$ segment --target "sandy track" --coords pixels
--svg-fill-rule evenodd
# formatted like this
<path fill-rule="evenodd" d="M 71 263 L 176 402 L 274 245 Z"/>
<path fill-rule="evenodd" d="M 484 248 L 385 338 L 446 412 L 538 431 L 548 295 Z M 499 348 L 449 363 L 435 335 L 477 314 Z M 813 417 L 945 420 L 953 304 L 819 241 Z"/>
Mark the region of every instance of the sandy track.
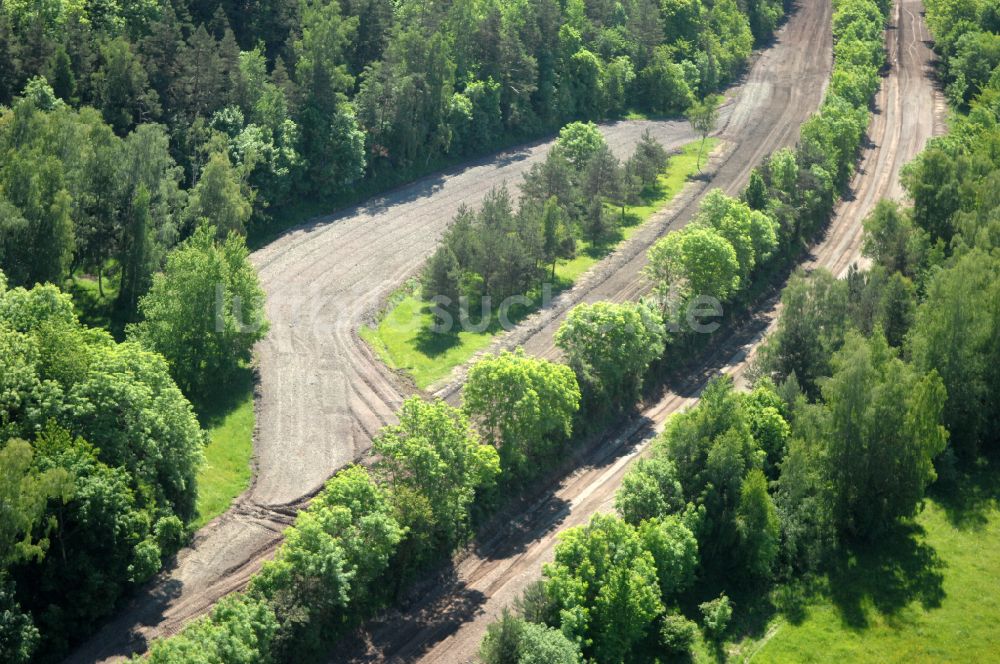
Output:
<path fill-rule="evenodd" d="M 255 481 L 232 509 L 201 530 L 192 545 L 180 553 L 175 566 L 162 574 L 69 660 L 84 662 L 101 661 L 144 650 L 149 640 L 175 633 L 190 619 L 206 612 L 217 599 L 242 586 L 273 552 L 292 516 L 335 471 L 364 454 L 378 428 L 392 421 L 394 412 L 412 388 L 378 361 L 356 332 L 404 279 L 415 273 L 434 248 L 460 204 L 476 206 L 491 188 L 506 183 L 515 187 L 529 167 L 543 158 L 552 141 L 542 141 L 421 180 L 333 216 L 317 219 L 288 233 L 251 256 L 266 292 L 271 332 L 257 349 L 261 374 L 256 403 L 258 428 L 255 435 Z M 724 137 L 732 142 L 718 171 L 733 173 L 734 182 L 779 141 L 790 142 L 802 121 L 820 100 L 815 90 L 808 109 L 801 98 L 792 104 L 794 83 L 825 82 L 829 68 L 829 39 L 814 50 L 816 34 L 828 36 L 829 2 L 812 0 L 791 21 L 774 47 L 760 54 L 745 81 L 732 92 L 720 115 Z M 601 126 L 609 144 L 620 157 L 627 156 L 647 127 L 670 150 L 696 139 L 685 121 L 624 121 Z M 628 243 L 638 256 L 665 229 L 651 222 Z M 689 189 L 681 200 L 693 200 L 698 191 Z M 826 51 L 818 60 L 813 51 Z"/>
<path fill-rule="evenodd" d="M 261 373 L 257 438 L 258 475 L 249 497 L 254 503 L 267 506 L 291 504 L 318 488 L 332 473 L 366 452 L 375 433 L 393 418 L 394 412 L 410 389 L 375 358 L 357 336 L 357 329 L 405 278 L 415 273 L 433 250 L 460 205 L 477 206 L 490 189 L 505 182 L 515 187 L 529 167 L 543 158 L 551 143 L 544 142 L 444 175 L 426 179 L 355 209 L 289 233 L 252 256 L 268 296 L 267 312 L 273 330 L 258 349 Z M 694 138 L 685 124 L 665 122 L 620 122 L 603 127 L 610 146 L 621 156 L 627 155 L 647 127 L 668 147 L 676 148 Z"/>
<path fill-rule="evenodd" d="M 371 626 L 350 654 L 332 657 L 334 661 L 442 662 L 450 664 L 473 661 L 485 627 L 531 583 L 539 577 L 542 563 L 552 560 L 557 531 L 586 523 L 594 512 L 612 510 L 614 494 L 631 462 L 645 451 L 670 414 L 694 404 L 707 379 L 722 372 L 740 381 L 760 341 L 773 326 L 778 308 L 774 297 L 750 321 L 721 342 L 718 349 L 682 384 L 674 386 L 620 430 L 609 434 L 576 471 L 503 528 L 479 544 L 441 579 L 441 584 L 406 611 L 393 613 Z M 851 186 L 852 197 L 839 205 L 827 234 L 805 262 L 807 268 L 823 267 L 841 276 L 860 257 L 861 221 L 881 197 L 902 198 L 899 170 L 919 152 L 931 136 L 941 132 L 944 102 L 931 83 L 931 54 L 918 0 L 899 0 L 887 34 L 890 69 L 882 83 L 861 164 Z M 535 347 L 545 353 L 552 346 L 543 344 Z M 624 289 L 620 292 L 639 293 L 641 289 Z M 544 327 L 534 337 L 544 339 Z"/>
<path fill-rule="evenodd" d="M 293 230 L 252 256 L 267 294 L 272 331 L 259 348 L 261 380 L 258 390 L 255 483 L 231 510 L 200 531 L 192 546 L 180 553 L 176 563 L 130 603 L 121 614 L 74 654 L 70 661 L 100 661 L 143 650 L 148 640 L 174 633 L 190 619 L 206 612 L 218 598 L 242 586 L 273 552 L 296 510 L 339 468 L 363 454 L 378 428 L 392 420 L 394 410 L 411 389 L 377 360 L 356 334 L 359 326 L 405 278 L 414 273 L 436 245 L 459 204 L 476 205 L 491 187 L 507 182 L 514 186 L 531 164 L 541 160 L 551 143 L 540 142 L 418 181 L 365 204 Z M 815 108 L 829 72 L 829 3 L 810 0 L 791 19 L 772 49 L 763 52 L 723 110 L 721 134 L 730 146 L 715 157 L 710 170 L 713 185 L 735 192 L 745 181 L 751 167 L 767 152 L 795 140 L 800 122 Z M 703 188 L 689 188 L 668 214 L 658 216 L 584 282 L 594 288 L 570 291 L 575 298 L 624 299 L 643 287 L 638 275 L 645 247 L 668 228 L 687 220 Z M 618 122 L 602 128 L 618 155 L 625 156 L 647 127 L 670 149 L 694 139 L 686 122 Z M 551 352 L 551 327 L 530 335 Z"/>
<path fill-rule="evenodd" d="M 149 640 L 177 632 L 189 619 L 205 613 L 219 598 L 241 587 L 273 552 L 297 510 L 339 469 L 363 455 L 377 430 L 393 420 L 394 412 L 412 389 L 378 360 L 356 334 L 359 327 L 406 278 L 415 273 L 440 241 L 440 237 L 460 205 L 477 206 L 491 188 L 505 184 L 516 186 L 531 165 L 543 159 L 552 141 L 542 141 L 421 180 L 331 217 L 318 219 L 288 233 L 251 256 L 265 288 L 271 331 L 257 349 L 260 379 L 256 392 L 255 482 L 231 510 L 203 528 L 169 571 L 165 572 L 67 661 L 79 662 L 103 661 L 144 650 Z M 686 123 L 659 121 L 622 121 L 601 126 L 609 144 L 620 157 L 628 156 L 646 128 L 669 149 L 678 148 L 696 138 Z"/>
<path fill-rule="evenodd" d="M 339 469 L 363 455 L 377 430 L 392 420 L 404 397 L 415 390 L 382 364 L 356 334 L 359 327 L 406 278 L 415 273 L 438 244 L 440 237 L 461 204 L 476 206 L 493 186 L 518 185 L 524 172 L 544 157 L 552 141 L 544 141 L 506 152 L 439 175 L 429 177 L 331 217 L 318 219 L 290 232 L 251 256 L 266 292 L 271 332 L 258 348 L 260 379 L 256 395 L 255 482 L 231 510 L 202 529 L 170 570 L 162 574 L 68 661 L 97 662 L 143 650 L 151 639 L 175 633 L 190 619 L 206 612 L 217 599 L 242 586 L 275 549 L 295 512 Z M 622 121 L 601 126 L 609 144 L 620 157 L 628 156 L 646 128 L 670 150 L 696 139 L 686 123 L 661 121 Z M 726 107 L 722 115 L 727 118 L 734 108 Z"/>
<path fill-rule="evenodd" d="M 672 204 L 649 220 L 623 247 L 604 260 L 568 291 L 556 298 L 550 307 L 534 315 L 512 331 L 499 337 L 484 353 L 522 345 L 532 355 L 553 359 L 559 354 L 553 343 L 554 335 L 569 309 L 579 302 L 635 300 L 650 289 L 642 274 L 648 247 L 667 232 L 681 227 L 692 218 L 704 193 L 716 186 L 731 195 L 737 195 L 748 181 L 750 172 L 770 153 L 782 147 L 795 145 L 801 124 L 819 107 L 829 78 L 832 63 L 831 4 L 823 0 L 804 0 L 777 35 L 773 45 L 760 53 L 745 80 L 726 104 L 727 115 L 720 116 L 720 128 L 716 134 L 725 141 L 710 160 L 701 179 L 690 184 Z M 464 368 L 459 368 L 447 382 L 436 387 L 436 395 L 455 401 L 464 380 Z"/>

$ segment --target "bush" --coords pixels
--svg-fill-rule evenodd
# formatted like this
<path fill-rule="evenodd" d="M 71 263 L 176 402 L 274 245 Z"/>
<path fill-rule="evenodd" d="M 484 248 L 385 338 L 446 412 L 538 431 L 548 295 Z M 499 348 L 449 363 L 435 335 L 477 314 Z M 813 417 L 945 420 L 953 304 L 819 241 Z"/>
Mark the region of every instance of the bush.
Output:
<path fill-rule="evenodd" d="M 480 648 L 480 656 L 485 664 L 576 664 L 579 660 L 579 652 L 577 646 L 558 630 L 524 620 L 514 616 L 505 609 L 500 620 L 489 626 Z"/>
<path fill-rule="evenodd" d="M 558 609 L 546 592 L 544 581 L 539 580 L 526 587 L 521 596 L 515 600 L 515 607 L 519 614 L 530 622 L 549 624 L 558 624 Z"/>
<path fill-rule="evenodd" d="M 707 634 L 710 638 L 716 639 L 720 639 L 725 632 L 731 619 L 733 610 L 731 602 L 724 592 L 719 597 L 711 601 L 700 604 L 699 608 L 703 616 L 704 627 Z"/>
<path fill-rule="evenodd" d="M 667 653 L 677 655 L 687 653 L 692 649 L 697 632 L 697 624 L 680 614 L 665 614 L 660 629 L 660 644 Z"/>
<path fill-rule="evenodd" d="M 159 519 L 154 526 L 154 532 L 157 543 L 159 547 L 166 556 L 177 551 L 183 545 L 185 537 L 185 530 L 183 522 L 176 516 L 173 515 Z"/>
<path fill-rule="evenodd" d="M 192 662 L 211 664 L 268 664 L 272 662 L 271 649 L 278 627 L 273 609 L 265 602 L 249 598 L 244 595 L 236 595 L 222 599 L 207 617 L 194 621 L 179 634 L 171 638 L 153 641 L 148 657 L 136 656 L 132 661 L 153 664 L 186 664 Z"/>

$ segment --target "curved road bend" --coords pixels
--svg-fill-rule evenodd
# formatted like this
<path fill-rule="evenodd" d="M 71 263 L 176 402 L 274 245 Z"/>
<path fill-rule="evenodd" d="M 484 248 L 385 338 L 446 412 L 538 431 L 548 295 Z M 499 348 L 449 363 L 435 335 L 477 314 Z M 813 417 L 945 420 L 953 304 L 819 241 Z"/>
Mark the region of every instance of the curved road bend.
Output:
<path fill-rule="evenodd" d="M 415 273 L 436 245 L 459 205 L 477 205 L 493 186 L 517 184 L 525 171 L 543 158 L 552 141 L 533 144 L 423 179 L 353 208 L 296 228 L 252 255 L 266 293 L 271 332 L 258 348 L 261 378 L 256 401 L 255 481 L 233 508 L 200 531 L 191 546 L 180 553 L 173 568 L 163 574 L 75 654 L 70 661 L 101 661 L 143 650 L 150 639 L 175 633 L 189 620 L 206 612 L 217 599 L 242 587 L 275 548 L 295 513 L 335 471 L 364 454 L 378 428 L 392 421 L 394 411 L 412 389 L 376 359 L 356 332 L 405 278 Z M 721 135 L 730 145 L 714 158 L 710 181 L 689 188 L 669 211 L 652 220 L 623 248 L 557 302 L 564 305 L 570 293 L 595 299 L 628 297 L 636 286 L 645 248 L 693 207 L 693 202 L 708 184 L 734 192 L 744 183 L 751 168 L 773 149 L 794 143 L 800 125 L 818 106 L 831 66 L 830 7 L 828 0 L 803 0 L 770 48 L 760 53 L 743 83 L 733 90 L 721 113 Z M 647 127 L 667 148 L 677 148 L 695 138 L 685 121 L 614 122 L 601 127 L 618 156 L 626 156 Z M 538 343 L 550 345 L 550 333 L 535 336 Z"/>
<path fill-rule="evenodd" d="M 531 165 L 542 160 L 553 142 L 544 141 L 513 150 L 414 183 L 333 216 L 320 218 L 293 230 L 251 255 L 267 295 L 266 311 L 272 326 L 269 335 L 256 349 L 261 373 L 256 395 L 255 476 L 253 484 L 228 512 L 200 530 L 191 546 L 179 553 L 175 566 L 161 575 L 67 661 L 76 662 L 104 661 L 144 650 L 149 640 L 175 633 L 189 620 L 206 612 L 219 598 L 243 586 L 280 543 L 282 530 L 290 524 L 295 514 L 334 472 L 365 454 L 377 429 L 390 422 L 405 396 L 416 391 L 379 361 L 357 335 L 357 330 L 407 277 L 415 273 L 433 250 L 460 205 L 476 206 L 494 186 L 516 186 Z M 601 125 L 608 142 L 619 157 L 628 156 L 646 128 L 669 149 L 676 149 L 696 138 L 686 123 L 663 121 L 623 121 Z M 736 107 L 728 104 L 721 116 L 726 119 Z"/>
<path fill-rule="evenodd" d="M 180 552 L 175 563 L 67 660 L 74 663 L 110 660 L 144 650 L 150 640 L 175 633 L 191 619 L 207 612 L 219 598 L 243 587 L 280 543 L 282 531 L 292 522 L 295 513 L 339 469 L 364 455 L 378 429 L 393 420 L 395 410 L 414 389 L 383 365 L 356 333 L 358 329 L 405 279 L 417 271 L 436 246 L 460 205 L 477 206 L 491 188 L 505 184 L 516 186 L 531 165 L 542 160 L 551 145 L 551 140 L 508 151 L 457 169 L 423 179 L 335 215 L 314 220 L 285 234 L 251 256 L 267 295 L 266 310 L 272 329 L 257 349 L 260 377 L 256 395 L 255 472 L 253 484 L 231 509 L 199 531 L 191 546 Z M 686 123 L 659 121 L 624 121 L 601 125 L 608 142 L 619 157 L 629 155 L 646 128 L 670 150 L 696 139 Z"/>
<path fill-rule="evenodd" d="M 558 531 L 586 523 L 594 512 L 612 510 L 614 494 L 631 462 L 644 451 L 670 415 L 694 404 L 708 379 L 722 372 L 731 375 L 739 384 L 756 348 L 775 322 L 779 308 L 774 297 L 752 320 L 721 343 L 719 349 L 684 383 L 667 392 L 624 428 L 608 434 L 606 443 L 593 452 L 582 467 L 502 531 L 477 546 L 451 570 L 438 589 L 417 600 L 406 612 L 395 612 L 379 622 L 370 624 L 362 643 L 353 644 L 356 652 L 333 657 L 331 661 L 373 661 L 443 663 L 473 662 L 486 626 L 517 598 L 526 586 L 539 578 L 542 564 L 551 560 Z M 878 93 L 861 164 L 851 186 L 852 197 L 840 203 L 825 238 L 815 246 L 805 262 L 806 269 L 825 268 L 841 276 L 860 258 L 861 222 L 881 197 L 902 199 L 904 194 L 899 182 L 899 170 L 917 154 L 931 137 L 944 131 L 945 102 L 933 84 L 933 58 L 919 0 L 898 0 L 886 37 L 890 68 Z"/>
<path fill-rule="evenodd" d="M 729 116 L 721 120 L 718 135 L 726 141 L 709 162 L 705 179 L 692 184 L 666 209 L 649 220 L 625 245 L 594 268 L 570 290 L 555 298 L 551 306 L 537 313 L 513 330 L 497 339 L 485 353 L 521 345 L 533 355 L 551 359 L 559 355 L 553 343 L 554 334 L 568 310 L 580 302 L 637 300 L 650 286 L 641 273 L 649 246 L 668 231 L 681 227 L 693 217 L 703 194 L 710 188 L 720 188 L 729 195 L 737 195 L 746 184 L 752 169 L 760 164 L 767 155 L 783 147 L 793 146 L 798 139 L 800 127 L 820 105 L 832 69 L 831 3 L 827 0 L 802 0 L 777 35 L 772 46 L 761 53 L 731 101 Z M 455 401 L 464 379 L 464 368 L 459 368 L 446 384 L 436 386 L 436 395 Z"/>

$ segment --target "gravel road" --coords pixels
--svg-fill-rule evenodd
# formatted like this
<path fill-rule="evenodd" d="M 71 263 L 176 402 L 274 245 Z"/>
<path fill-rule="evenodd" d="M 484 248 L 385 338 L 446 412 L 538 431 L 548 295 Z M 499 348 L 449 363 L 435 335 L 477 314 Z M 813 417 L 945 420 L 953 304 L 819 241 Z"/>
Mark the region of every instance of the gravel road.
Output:
<path fill-rule="evenodd" d="M 406 611 L 397 611 L 370 625 L 361 638 L 330 659 L 334 662 L 364 662 L 373 661 L 443 663 L 473 662 L 485 628 L 531 583 L 539 578 L 542 564 L 552 559 L 558 531 L 586 523 L 594 512 L 612 510 L 614 494 L 632 461 L 645 452 L 670 415 L 694 404 L 709 378 L 724 372 L 739 383 L 761 340 L 772 329 L 779 310 L 776 296 L 758 311 L 748 323 L 720 342 L 716 351 L 681 383 L 672 386 L 623 428 L 609 433 L 573 473 L 500 530 L 477 545 Z M 848 198 L 839 204 L 827 233 L 803 263 L 806 269 L 825 268 L 842 277 L 852 263 L 860 262 L 861 221 L 882 197 L 903 199 L 899 170 L 921 150 L 931 136 L 943 133 L 944 100 L 932 83 L 932 54 L 919 0 L 898 0 L 886 37 L 890 67 L 877 96 L 866 147 Z M 552 354 L 550 326 L 543 326 L 526 338 L 536 354 Z M 630 287 L 633 281 L 624 278 L 621 291 L 606 291 L 603 297 L 622 299 L 642 293 L 646 286 Z M 797 29 L 796 21 L 819 8 L 804 6 L 785 28 L 783 39 Z M 745 172 L 724 184 L 714 181 L 729 192 L 747 177 Z M 691 211 L 686 203 L 675 212 L 675 223 L 683 223 Z M 606 279 L 593 288 L 605 288 Z"/>
<path fill-rule="evenodd" d="M 268 296 L 267 313 L 273 327 L 260 346 L 254 483 L 229 511 L 202 529 L 174 563 L 69 660 L 84 662 L 112 659 L 145 649 L 148 640 L 173 633 L 229 592 L 240 588 L 274 550 L 295 513 L 338 468 L 364 455 L 376 430 L 393 420 L 393 412 L 413 388 L 381 364 L 356 333 L 400 283 L 416 272 L 436 245 L 459 205 L 477 205 L 493 186 L 518 184 L 524 172 L 543 157 L 552 142 L 541 141 L 429 177 L 359 205 L 294 229 L 251 256 Z M 669 209 L 652 220 L 549 308 L 503 339 L 501 344 L 522 343 L 534 354 L 553 356 L 552 335 L 562 314 L 577 300 L 632 299 L 647 288 L 640 274 L 646 248 L 665 231 L 687 222 L 706 188 L 718 186 L 733 194 L 746 182 L 750 169 L 772 150 L 795 143 L 799 126 L 819 104 L 831 66 L 830 1 L 804 0 L 770 47 L 759 54 L 742 84 L 732 90 L 722 111 L 719 134 L 726 142 L 709 163 L 704 180 L 688 187 Z M 883 193 L 898 194 L 898 170 L 935 127 L 922 121 L 935 106 L 923 71 L 929 58 L 916 0 L 903 0 L 895 66 L 885 81 L 871 135 L 877 145 L 867 154 L 854 200 L 846 204 L 835 228 L 847 217 L 855 230 L 864 211 Z M 537 556 L 522 557 L 530 550 L 543 557 L 552 547 L 547 532 L 571 523 L 546 513 L 547 519 L 501 550 L 512 551 L 524 540 L 516 562 L 491 556 L 491 571 L 474 573 L 478 591 L 490 599 L 476 605 L 479 618 L 457 633 L 463 636 L 444 640 L 435 632 L 419 633 L 412 644 L 399 646 L 406 659 L 427 651 L 433 661 L 459 661 L 474 650 L 483 619 L 509 600 L 539 568 Z M 616 455 L 610 466 L 596 458 L 556 490 L 581 520 L 611 496 L 628 457 Z M 674 121 L 625 121 L 601 126 L 609 143 L 620 156 L 626 156 L 647 128 L 670 149 L 695 139 L 687 123 Z M 844 261 L 857 254 L 857 232 L 847 241 L 844 231 L 834 231 L 822 247 L 845 242 L 828 259 Z M 455 393 L 455 383 L 438 386 L 443 396 Z M 883 183 L 869 192 L 873 179 Z"/>

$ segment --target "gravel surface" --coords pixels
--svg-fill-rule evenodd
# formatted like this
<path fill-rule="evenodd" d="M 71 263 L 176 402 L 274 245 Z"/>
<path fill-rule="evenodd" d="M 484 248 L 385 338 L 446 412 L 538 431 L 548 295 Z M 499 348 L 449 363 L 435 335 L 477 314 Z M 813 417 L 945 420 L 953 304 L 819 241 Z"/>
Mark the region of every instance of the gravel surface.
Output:
<path fill-rule="evenodd" d="M 331 661 L 367 662 L 371 661 L 455 663 L 473 662 L 486 626 L 530 584 L 540 578 L 541 566 L 552 559 L 558 531 L 586 523 L 595 512 L 612 510 L 614 494 L 632 461 L 643 453 L 671 414 L 694 405 L 707 380 L 721 373 L 732 375 L 739 385 L 759 343 L 773 326 L 780 307 L 773 296 L 749 321 L 720 342 L 716 351 L 682 382 L 667 389 L 621 429 L 609 432 L 579 464 L 579 469 L 554 486 L 528 508 L 477 543 L 418 598 L 404 611 L 397 611 L 372 624 L 352 643 L 344 644 Z M 876 99 L 876 111 L 868 130 L 869 142 L 851 186 L 851 197 L 839 204 L 825 238 L 814 247 L 804 264 L 806 269 L 825 268 L 841 276 L 860 259 L 861 221 L 881 197 L 903 198 L 899 170 L 921 150 L 931 136 L 943 132 L 944 102 L 932 84 L 932 58 L 918 0 L 899 0 L 887 33 L 890 68 Z M 830 24 L 824 3 L 804 5 L 783 30 L 782 39 L 811 39 L 818 50 L 829 49 L 829 36 L 812 22 L 815 16 Z M 619 270 L 609 270 L 611 277 L 623 276 L 620 290 L 606 290 L 601 297 L 619 299 L 637 296 L 647 288 Z M 526 336 L 529 345 L 537 354 L 552 355 L 551 326 L 542 326 Z M 746 171 L 724 181 L 725 162 L 718 170 L 713 183 L 733 193 L 746 178 Z M 683 223 L 690 215 L 691 206 L 684 204 L 674 214 L 672 223 Z M 610 288 L 603 279 L 593 289 Z"/>
<path fill-rule="evenodd" d="M 260 380 L 256 402 L 255 481 L 231 510 L 203 528 L 173 564 L 69 661 L 103 661 L 143 650 L 150 639 L 174 633 L 224 595 L 242 586 L 273 552 L 294 514 L 336 470 L 364 455 L 376 430 L 393 420 L 393 412 L 414 388 L 380 363 L 356 333 L 360 325 L 373 317 L 392 291 L 421 267 L 460 205 L 477 205 L 491 188 L 505 183 L 514 188 L 530 165 L 542 159 L 552 142 L 542 141 L 428 177 L 357 206 L 290 231 L 252 256 L 266 292 L 271 331 L 258 348 Z M 715 152 L 702 181 L 689 185 L 679 198 L 549 307 L 497 342 L 499 346 L 523 343 L 531 353 L 553 357 L 552 335 L 562 315 L 576 301 L 633 299 L 648 288 L 640 276 L 646 248 L 664 232 L 687 222 L 706 188 L 718 186 L 733 194 L 745 184 L 751 168 L 772 150 L 795 142 L 799 126 L 819 104 L 831 68 L 830 9 L 828 0 L 804 0 L 771 47 L 760 53 L 742 84 L 732 90 L 721 114 L 719 134 L 726 142 Z M 628 461 L 642 449 L 642 425 L 632 424 L 633 431 L 620 432 L 575 474 L 553 490 L 550 500 L 513 522 L 524 526 L 462 562 L 454 584 L 448 584 L 409 613 L 373 631 L 367 659 L 413 659 L 424 653 L 430 661 L 455 662 L 471 658 L 485 622 L 539 573 L 540 561 L 550 554 L 554 529 L 585 521 L 595 509 L 606 508 Z M 816 251 L 817 262 L 843 270 L 857 256 L 861 217 L 881 195 L 898 195 L 898 168 L 915 153 L 934 129 L 933 111 L 941 106 L 925 78 L 929 54 L 916 0 L 903 0 L 899 31 L 889 32 L 895 65 L 884 83 L 870 135 L 874 143 L 858 176 L 854 200 L 844 204 L 829 237 Z M 647 127 L 667 148 L 677 148 L 695 138 L 685 121 L 624 121 L 601 126 L 618 156 L 626 156 Z M 694 398 L 699 376 L 688 396 L 674 395 L 648 410 L 638 422 L 656 422 Z M 454 398 L 457 382 L 437 386 L 440 395 Z"/>

